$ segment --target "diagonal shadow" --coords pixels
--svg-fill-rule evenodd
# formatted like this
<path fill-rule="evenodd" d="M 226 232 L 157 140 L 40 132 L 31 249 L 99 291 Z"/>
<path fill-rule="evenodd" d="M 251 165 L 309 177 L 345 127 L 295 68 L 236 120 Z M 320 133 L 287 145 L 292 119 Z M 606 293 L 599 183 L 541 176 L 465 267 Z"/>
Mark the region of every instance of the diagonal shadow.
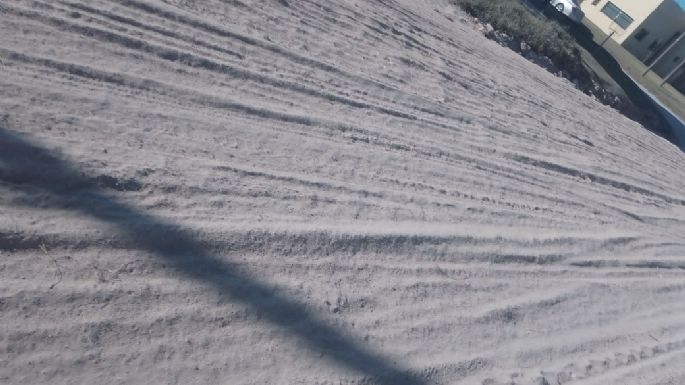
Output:
<path fill-rule="evenodd" d="M 153 253 L 190 279 L 211 285 L 222 297 L 248 305 L 271 323 L 291 332 L 305 342 L 311 350 L 322 354 L 337 363 L 368 377 L 370 382 L 385 385 L 423 385 L 428 383 L 405 369 L 399 368 L 378 354 L 364 347 L 312 314 L 302 303 L 273 291 L 267 284 L 248 277 L 241 276 L 233 265 L 222 260 L 211 252 L 212 245 L 201 241 L 189 230 L 160 218 L 140 212 L 134 208 L 99 191 L 97 181 L 85 175 L 65 161 L 7 129 L 0 127 L 0 181 L 26 191 L 38 190 L 50 194 L 61 207 L 69 208 L 116 226 L 125 239 L 139 249 Z"/>

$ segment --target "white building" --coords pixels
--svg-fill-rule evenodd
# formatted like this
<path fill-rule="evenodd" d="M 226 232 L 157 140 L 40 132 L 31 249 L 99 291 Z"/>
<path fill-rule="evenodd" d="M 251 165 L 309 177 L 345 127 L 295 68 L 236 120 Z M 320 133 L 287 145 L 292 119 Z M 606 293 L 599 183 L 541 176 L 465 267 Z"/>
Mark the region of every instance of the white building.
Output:
<path fill-rule="evenodd" d="M 581 4 L 585 17 L 646 65 L 650 65 L 659 59 L 653 70 L 663 78 L 679 67 L 681 68 L 670 78 L 670 83 L 685 93 L 685 66 L 681 66 L 685 59 L 685 37 L 677 41 L 685 31 L 685 11 L 673 0 L 584 0 Z M 664 56 L 659 58 L 675 41 L 679 42 Z"/>

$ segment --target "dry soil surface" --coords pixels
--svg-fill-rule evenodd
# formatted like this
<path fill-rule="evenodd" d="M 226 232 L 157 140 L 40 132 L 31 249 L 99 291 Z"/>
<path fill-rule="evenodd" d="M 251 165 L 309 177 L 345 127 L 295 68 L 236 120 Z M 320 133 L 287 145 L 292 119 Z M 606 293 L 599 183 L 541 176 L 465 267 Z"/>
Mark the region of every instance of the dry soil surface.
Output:
<path fill-rule="evenodd" d="M 0 2 L 0 384 L 358 384 L 409 385 L 450 384 L 685 384 L 685 156 L 674 146 L 478 33 L 447 0 L 268 0 L 4 0 Z"/>

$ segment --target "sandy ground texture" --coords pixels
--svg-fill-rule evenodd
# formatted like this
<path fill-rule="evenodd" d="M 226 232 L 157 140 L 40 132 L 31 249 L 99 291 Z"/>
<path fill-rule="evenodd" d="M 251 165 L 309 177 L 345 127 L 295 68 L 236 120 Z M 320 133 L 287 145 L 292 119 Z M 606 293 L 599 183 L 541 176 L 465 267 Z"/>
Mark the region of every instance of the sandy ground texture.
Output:
<path fill-rule="evenodd" d="M 394 385 L 465 384 L 631 384 L 685 384 L 685 157 L 677 148 L 512 52 L 483 38 L 447 0 L 268 0 L 9 0 L 0 2 L 0 384 L 371 384 Z"/>

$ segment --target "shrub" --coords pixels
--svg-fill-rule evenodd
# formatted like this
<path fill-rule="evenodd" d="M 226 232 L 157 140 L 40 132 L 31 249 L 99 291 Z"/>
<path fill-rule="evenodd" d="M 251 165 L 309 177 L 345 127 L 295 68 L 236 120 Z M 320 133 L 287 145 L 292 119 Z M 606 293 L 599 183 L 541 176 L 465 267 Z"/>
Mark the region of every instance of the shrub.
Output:
<path fill-rule="evenodd" d="M 569 73 L 572 77 L 580 79 L 587 79 L 591 76 L 582 63 L 575 41 L 569 33 L 556 22 L 546 19 L 530 10 L 518 0 L 452 0 L 468 13 L 484 22 L 491 24 L 494 29 L 526 42 L 533 51 L 548 57 L 554 62 L 557 67 Z"/>

